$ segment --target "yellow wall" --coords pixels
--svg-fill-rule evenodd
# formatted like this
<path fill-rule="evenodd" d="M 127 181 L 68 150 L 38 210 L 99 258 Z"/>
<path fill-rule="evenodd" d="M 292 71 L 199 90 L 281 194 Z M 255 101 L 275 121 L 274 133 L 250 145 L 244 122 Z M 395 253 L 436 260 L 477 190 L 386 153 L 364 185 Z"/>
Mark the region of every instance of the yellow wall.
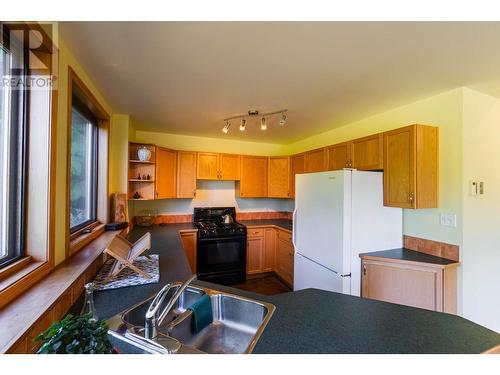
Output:
<path fill-rule="evenodd" d="M 440 209 L 404 210 L 404 234 L 461 245 L 462 204 L 461 200 L 462 158 L 462 89 L 458 88 L 432 97 L 399 107 L 370 117 L 288 145 L 287 152 L 294 153 L 316 148 L 416 123 L 439 126 L 440 135 Z M 441 212 L 453 213 L 457 214 L 457 227 L 453 228 L 441 226 L 438 218 Z"/>
<path fill-rule="evenodd" d="M 111 114 L 111 109 L 108 103 L 97 90 L 89 77 L 81 67 L 61 38 L 59 38 L 59 62 L 58 85 L 57 137 L 56 177 L 55 226 L 55 261 L 56 265 L 65 260 L 65 228 L 67 228 L 66 187 L 67 153 L 67 138 L 69 126 L 67 120 L 68 80 L 68 66 L 70 66 L 83 81 L 95 96 L 108 113 Z"/>
<path fill-rule="evenodd" d="M 128 115 L 118 114 L 111 115 L 110 130 L 109 152 L 110 156 L 109 163 L 109 189 L 110 193 L 127 191 L 127 175 L 128 145 L 130 135 L 129 130 L 130 120 Z"/>
<path fill-rule="evenodd" d="M 463 295 L 463 316 L 500 333 L 500 100 L 496 98 L 468 89 L 464 89 L 463 173 L 463 246 L 461 250 Z M 468 183 L 472 180 L 484 181 L 484 195 L 470 196 Z"/>
<path fill-rule="evenodd" d="M 138 131 L 135 132 L 135 139 L 137 142 L 152 143 L 160 146 L 179 150 L 194 151 L 205 151 L 231 153 L 258 155 L 268 155 L 270 156 L 283 154 L 286 150 L 286 146 L 276 144 L 242 141 L 226 139 L 179 135 L 165 133 Z"/>

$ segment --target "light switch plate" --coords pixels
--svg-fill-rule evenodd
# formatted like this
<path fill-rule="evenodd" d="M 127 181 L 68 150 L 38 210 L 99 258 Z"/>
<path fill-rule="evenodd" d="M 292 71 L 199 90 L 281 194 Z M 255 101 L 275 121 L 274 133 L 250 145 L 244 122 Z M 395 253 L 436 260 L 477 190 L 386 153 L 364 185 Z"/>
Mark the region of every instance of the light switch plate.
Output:
<path fill-rule="evenodd" d="M 441 225 L 446 226 L 452 227 L 456 227 L 456 215 L 452 213 L 441 213 L 440 216 L 440 221 Z"/>

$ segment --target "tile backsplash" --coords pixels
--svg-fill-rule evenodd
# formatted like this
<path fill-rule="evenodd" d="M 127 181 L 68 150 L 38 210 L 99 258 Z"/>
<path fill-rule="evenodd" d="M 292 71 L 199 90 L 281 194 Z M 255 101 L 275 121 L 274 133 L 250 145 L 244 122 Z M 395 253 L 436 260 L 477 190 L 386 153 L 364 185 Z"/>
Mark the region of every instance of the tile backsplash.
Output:
<path fill-rule="evenodd" d="M 294 207 L 294 201 L 290 199 L 256 198 L 238 198 L 235 194 L 235 181 L 212 181 L 198 180 L 197 185 L 196 199 L 172 199 L 145 201 L 131 201 L 129 204 L 129 212 L 131 217 L 138 215 L 145 211 L 152 210 L 158 215 L 179 215 L 192 214 L 194 207 L 205 207 L 209 206 L 218 207 L 236 207 L 237 212 L 292 212 Z"/>

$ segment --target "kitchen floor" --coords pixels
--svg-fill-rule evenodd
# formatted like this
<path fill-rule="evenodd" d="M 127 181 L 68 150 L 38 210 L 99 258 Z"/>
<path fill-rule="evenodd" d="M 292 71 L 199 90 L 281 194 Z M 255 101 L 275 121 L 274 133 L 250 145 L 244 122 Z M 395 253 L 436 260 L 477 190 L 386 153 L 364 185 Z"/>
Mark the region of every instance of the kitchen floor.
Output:
<path fill-rule="evenodd" d="M 282 282 L 275 276 L 266 276 L 266 277 L 251 279 L 246 280 L 245 283 L 234 285 L 232 287 L 252 292 L 270 296 L 277 294 L 291 292 L 292 290 Z"/>

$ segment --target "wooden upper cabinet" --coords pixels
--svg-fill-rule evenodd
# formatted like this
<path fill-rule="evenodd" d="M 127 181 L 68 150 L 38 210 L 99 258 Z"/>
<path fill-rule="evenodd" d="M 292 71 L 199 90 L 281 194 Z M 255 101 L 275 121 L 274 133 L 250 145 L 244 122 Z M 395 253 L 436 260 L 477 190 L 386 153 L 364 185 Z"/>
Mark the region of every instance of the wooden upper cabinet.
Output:
<path fill-rule="evenodd" d="M 352 167 L 359 170 L 383 170 L 383 134 L 379 133 L 374 135 L 357 139 L 351 142 L 351 154 L 350 158 Z"/>
<path fill-rule="evenodd" d="M 173 150 L 157 147 L 156 154 L 156 199 L 175 198 L 177 194 L 177 152 Z"/>
<path fill-rule="evenodd" d="M 265 197 L 267 196 L 268 158 L 263 156 L 257 156 L 241 155 L 241 176 L 240 180 L 237 184 L 237 192 L 240 197 L 248 198 Z"/>
<path fill-rule="evenodd" d="M 327 170 L 328 162 L 328 154 L 326 148 L 321 148 L 319 149 L 312 150 L 305 153 L 305 172 L 308 173 L 318 172 L 322 172 Z"/>
<path fill-rule="evenodd" d="M 197 152 L 197 179 L 212 180 L 218 180 L 219 162 L 219 153 Z"/>
<path fill-rule="evenodd" d="M 177 198 L 194 198 L 196 194 L 196 170 L 197 166 L 196 161 L 196 152 L 180 151 L 177 154 Z"/>
<path fill-rule="evenodd" d="M 269 157 L 268 162 L 268 197 L 281 198 L 286 198 L 290 197 L 290 157 Z"/>
<path fill-rule="evenodd" d="M 351 154 L 352 142 L 345 142 L 338 144 L 334 145 L 327 148 L 328 162 L 328 170 L 340 170 L 344 168 L 351 168 Z"/>
<path fill-rule="evenodd" d="M 305 155 L 303 154 L 296 154 L 298 155 L 293 155 L 290 159 L 290 197 L 295 197 L 295 176 L 298 174 L 303 174 L 305 171 Z"/>
<path fill-rule="evenodd" d="M 240 180 L 240 155 L 232 154 L 206 153 L 201 151 L 197 155 L 197 179 L 214 180 Z"/>
<path fill-rule="evenodd" d="M 383 136 L 384 152 L 384 205 L 393 207 L 410 208 L 438 208 L 438 142 L 438 128 L 424 125 L 412 125 L 407 127 L 385 132 Z"/>
<path fill-rule="evenodd" d="M 241 156 L 236 154 L 219 154 L 219 179 L 224 180 L 233 180 L 235 181 L 240 179 L 240 172 Z"/>

